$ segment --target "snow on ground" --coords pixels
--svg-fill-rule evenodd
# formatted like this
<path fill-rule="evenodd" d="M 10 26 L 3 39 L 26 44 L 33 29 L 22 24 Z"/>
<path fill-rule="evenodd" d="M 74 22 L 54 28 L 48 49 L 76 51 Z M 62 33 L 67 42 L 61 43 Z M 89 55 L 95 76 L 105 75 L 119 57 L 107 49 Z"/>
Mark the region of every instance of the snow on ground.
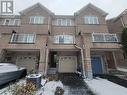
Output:
<path fill-rule="evenodd" d="M 117 70 L 125 72 L 127 72 L 127 69 L 123 68 L 117 67 Z"/>
<path fill-rule="evenodd" d="M 94 93 L 98 95 L 127 95 L 127 88 L 121 86 L 111 82 L 105 79 L 97 78 L 96 79 L 90 80 L 85 80 L 85 81 Z"/>
<path fill-rule="evenodd" d="M 56 88 L 57 86 L 58 88 L 58 86 L 63 88 L 63 83 L 62 85 L 61 81 L 49 81 L 51 82 L 47 82 L 44 87 L 44 91 L 42 95 L 54 95 Z"/>
<path fill-rule="evenodd" d="M 47 80 L 46 79 L 42 79 L 41 84 L 42 84 L 42 88 L 37 91 L 36 95 L 54 95 L 54 93 L 56 89 L 57 86 L 58 88 L 58 86 L 63 88 L 63 85 L 61 81 L 52 81 L 46 82 Z M 9 87 L 9 86 L 0 90 L 0 95 L 7 95 L 11 95 L 9 91 L 8 92 Z M 18 85 L 23 84 L 27 82 L 25 80 L 21 80 L 16 84 L 20 84 Z M 10 87 L 14 85 L 13 83 Z M 5 94 L 5 93 L 6 93 L 7 94 Z"/>

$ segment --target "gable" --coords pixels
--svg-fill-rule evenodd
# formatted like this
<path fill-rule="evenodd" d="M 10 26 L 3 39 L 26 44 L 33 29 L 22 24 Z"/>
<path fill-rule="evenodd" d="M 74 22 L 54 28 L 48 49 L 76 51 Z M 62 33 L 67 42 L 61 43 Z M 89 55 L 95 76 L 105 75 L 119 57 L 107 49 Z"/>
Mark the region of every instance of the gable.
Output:
<path fill-rule="evenodd" d="M 20 12 L 21 15 L 24 15 L 32 11 L 39 12 L 41 12 L 41 10 L 45 12 L 50 15 L 54 15 L 54 13 L 53 13 L 48 9 L 39 3 L 36 4 Z"/>
<path fill-rule="evenodd" d="M 103 16 L 106 16 L 108 14 L 99 8 L 95 6 L 90 3 L 75 13 L 77 15 L 82 14 L 80 13 L 87 12 L 88 13 L 92 11 L 99 14 Z M 89 12 L 89 10 L 90 10 L 90 11 Z"/>

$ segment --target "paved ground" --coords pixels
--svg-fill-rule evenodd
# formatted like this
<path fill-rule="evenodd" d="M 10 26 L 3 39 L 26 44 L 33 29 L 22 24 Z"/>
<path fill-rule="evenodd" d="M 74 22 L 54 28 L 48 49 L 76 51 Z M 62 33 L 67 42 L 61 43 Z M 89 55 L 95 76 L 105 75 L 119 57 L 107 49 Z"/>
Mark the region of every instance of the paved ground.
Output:
<path fill-rule="evenodd" d="M 65 91 L 64 95 L 94 95 L 88 87 L 82 78 L 76 74 L 59 74 L 59 78 L 62 82 L 64 86 Z"/>
<path fill-rule="evenodd" d="M 127 80 L 124 79 L 119 76 L 117 76 L 114 74 L 115 75 L 107 74 L 103 74 L 101 75 L 96 75 L 96 76 L 101 78 L 108 79 L 110 81 L 125 87 L 127 88 Z"/>

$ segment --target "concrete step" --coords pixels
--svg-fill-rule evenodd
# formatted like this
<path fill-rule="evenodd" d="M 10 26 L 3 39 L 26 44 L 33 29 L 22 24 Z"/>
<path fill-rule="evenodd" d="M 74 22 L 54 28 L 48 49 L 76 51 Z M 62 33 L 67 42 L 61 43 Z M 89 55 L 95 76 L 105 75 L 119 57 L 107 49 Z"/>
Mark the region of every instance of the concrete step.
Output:
<path fill-rule="evenodd" d="M 47 73 L 50 74 L 56 74 L 57 70 L 56 68 L 49 68 Z"/>

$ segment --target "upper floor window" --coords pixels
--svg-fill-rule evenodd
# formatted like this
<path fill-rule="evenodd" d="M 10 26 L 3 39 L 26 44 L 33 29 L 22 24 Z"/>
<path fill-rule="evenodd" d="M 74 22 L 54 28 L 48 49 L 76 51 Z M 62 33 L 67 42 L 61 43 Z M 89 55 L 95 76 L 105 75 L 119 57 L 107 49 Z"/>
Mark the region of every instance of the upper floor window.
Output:
<path fill-rule="evenodd" d="M 28 23 L 33 24 L 43 24 L 44 22 L 44 17 L 42 16 L 31 16 L 30 18 L 30 22 Z"/>
<path fill-rule="evenodd" d="M 84 19 L 85 24 L 99 24 L 98 17 L 94 16 L 85 16 Z"/>
<path fill-rule="evenodd" d="M 35 43 L 36 35 L 37 34 L 19 34 L 13 33 L 11 39 L 11 43 Z"/>
<path fill-rule="evenodd" d="M 116 34 L 104 33 L 94 33 L 93 32 L 92 37 L 93 42 L 118 42 L 118 39 Z"/>
<path fill-rule="evenodd" d="M 20 24 L 20 19 L 5 19 L 3 25 L 15 26 L 19 26 Z"/>
<path fill-rule="evenodd" d="M 74 36 L 70 35 L 58 35 L 54 36 L 54 43 L 59 44 L 73 44 L 74 42 Z"/>
<path fill-rule="evenodd" d="M 71 26 L 72 24 L 72 20 L 70 19 L 57 19 L 57 25 L 60 26 Z"/>

